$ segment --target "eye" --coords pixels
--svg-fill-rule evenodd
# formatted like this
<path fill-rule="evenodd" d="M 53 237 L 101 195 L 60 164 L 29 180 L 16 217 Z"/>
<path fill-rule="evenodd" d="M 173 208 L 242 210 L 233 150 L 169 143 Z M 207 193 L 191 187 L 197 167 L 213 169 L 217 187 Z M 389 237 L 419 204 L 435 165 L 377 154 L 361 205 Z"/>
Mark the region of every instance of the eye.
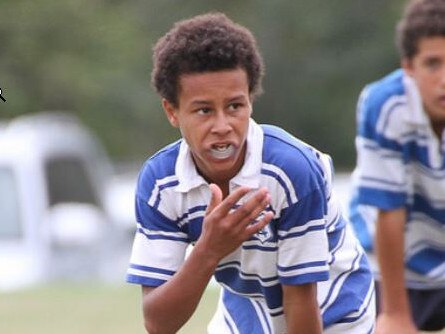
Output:
<path fill-rule="evenodd" d="M 230 111 L 236 111 L 244 106 L 243 105 L 243 104 L 238 102 L 234 102 L 236 103 L 230 103 L 228 107 Z"/>
<path fill-rule="evenodd" d="M 210 113 L 211 111 L 211 109 L 209 108 L 199 108 L 201 109 L 197 109 L 196 112 L 197 114 L 202 115 L 206 115 Z"/>
<path fill-rule="evenodd" d="M 425 59 L 424 64 L 429 70 L 435 70 L 439 69 L 442 64 L 441 60 L 435 57 L 433 57 Z"/>

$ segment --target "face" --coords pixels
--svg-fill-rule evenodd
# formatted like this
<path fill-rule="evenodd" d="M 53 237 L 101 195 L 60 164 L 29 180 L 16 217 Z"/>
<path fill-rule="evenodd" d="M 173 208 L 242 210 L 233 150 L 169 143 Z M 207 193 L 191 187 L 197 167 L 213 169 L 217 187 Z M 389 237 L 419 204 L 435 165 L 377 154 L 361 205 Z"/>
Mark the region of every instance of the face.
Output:
<path fill-rule="evenodd" d="M 433 126 L 443 128 L 445 124 L 445 37 L 428 37 L 420 39 L 418 46 L 418 52 L 413 58 L 403 60 L 402 65 L 406 72 L 415 80 L 421 95 L 426 113 L 429 115 Z"/>
<path fill-rule="evenodd" d="M 188 74 L 180 76 L 179 85 L 178 107 L 175 107 L 164 98 L 163 107 L 172 126 L 179 128 L 183 137 L 189 145 L 195 163 L 200 173 L 210 182 L 224 184 L 237 174 L 243 165 L 246 148 L 246 139 L 252 108 L 249 92 L 247 75 L 245 71 L 241 69 Z"/>

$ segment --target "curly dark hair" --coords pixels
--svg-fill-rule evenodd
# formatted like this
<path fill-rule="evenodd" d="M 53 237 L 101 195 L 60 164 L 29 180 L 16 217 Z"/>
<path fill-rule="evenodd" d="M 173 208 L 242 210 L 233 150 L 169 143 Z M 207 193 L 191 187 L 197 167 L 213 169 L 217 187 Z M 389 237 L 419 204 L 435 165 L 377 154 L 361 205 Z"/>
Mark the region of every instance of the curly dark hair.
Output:
<path fill-rule="evenodd" d="M 397 25 L 396 36 L 396 43 L 401 57 L 404 58 L 410 59 L 416 55 L 418 51 L 418 45 L 421 38 L 428 37 L 445 37 L 445 0 L 411 0 L 406 7 L 402 18 Z"/>
<path fill-rule="evenodd" d="M 178 83 L 180 75 L 184 74 L 205 72 L 239 68 L 244 69 L 247 73 L 250 97 L 254 98 L 262 93 L 261 81 L 264 74 L 264 65 L 253 34 L 246 28 L 233 22 L 224 14 L 215 12 L 196 16 L 190 19 L 177 22 L 170 31 L 160 38 L 153 49 L 153 67 L 151 81 L 159 95 L 166 99 L 176 107 L 178 106 Z"/>

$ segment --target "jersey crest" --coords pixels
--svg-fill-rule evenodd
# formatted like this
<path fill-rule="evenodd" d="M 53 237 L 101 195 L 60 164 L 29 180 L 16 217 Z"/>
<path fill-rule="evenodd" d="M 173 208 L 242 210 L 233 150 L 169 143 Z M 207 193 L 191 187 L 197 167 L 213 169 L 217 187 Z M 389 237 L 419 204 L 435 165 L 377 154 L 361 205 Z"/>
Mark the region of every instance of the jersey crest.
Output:
<path fill-rule="evenodd" d="M 254 235 L 253 237 L 261 241 L 261 243 L 264 243 L 273 239 L 273 231 L 269 223 Z M 266 211 L 271 211 L 273 212 L 272 208 L 269 206 L 258 216 L 252 224 L 258 223 L 264 216 Z"/>
<path fill-rule="evenodd" d="M 271 227 L 270 228 L 269 224 L 264 227 L 264 228 L 257 232 L 254 236 L 255 238 L 261 241 L 261 243 L 264 243 L 272 239 L 273 235 Z"/>

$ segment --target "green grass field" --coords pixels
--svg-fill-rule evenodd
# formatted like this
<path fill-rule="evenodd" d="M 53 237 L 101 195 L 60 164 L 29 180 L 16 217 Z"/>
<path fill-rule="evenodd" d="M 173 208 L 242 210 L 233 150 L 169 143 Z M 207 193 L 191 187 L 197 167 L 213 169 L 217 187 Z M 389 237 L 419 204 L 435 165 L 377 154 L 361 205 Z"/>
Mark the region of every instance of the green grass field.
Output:
<path fill-rule="evenodd" d="M 102 334 L 120 334 L 124 333 L 139 334 L 144 334 L 140 305 L 141 299 L 141 292 L 139 286 L 126 285 L 79 284 L 60 284 L 30 289 L 11 293 L 0 293 L 0 333 L 9 334 Z M 219 291 L 216 287 L 208 288 L 194 316 L 178 333 L 183 334 L 197 334 L 206 333 L 206 326 L 215 309 Z M 445 334 L 443 330 L 440 334 Z"/>
<path fill-rule="evenodd" d="M 58 284 L 10 293 L 0 293 L 0 333 L 9 334 L 61 334 L 120 334 L 124 333 L 139 334 L 144 334 L 140 305 L 141 299 L 141 292 L 139 286 L 127 285 L 111 286 L 96 284 L 84 284 L 80 285 L 66 284 Z M 194 316 L 179 333 L 184 334 L 195 334 L 206 333 L 206 325 L 214 312 L 218 295 L 218 288 L 208 288 Z"/>

